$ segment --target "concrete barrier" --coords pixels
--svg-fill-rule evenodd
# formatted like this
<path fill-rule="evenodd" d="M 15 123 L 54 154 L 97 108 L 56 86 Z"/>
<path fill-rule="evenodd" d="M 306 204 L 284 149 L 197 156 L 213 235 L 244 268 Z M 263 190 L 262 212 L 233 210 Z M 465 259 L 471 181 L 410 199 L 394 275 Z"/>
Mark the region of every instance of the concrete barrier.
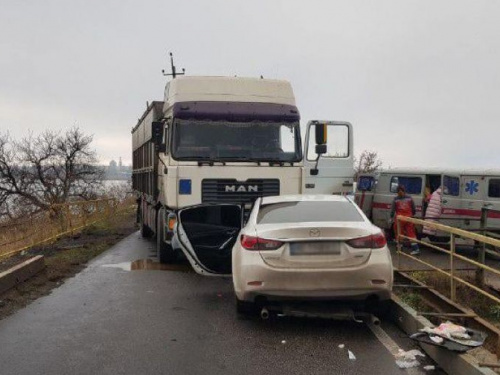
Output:
<path fill-rule="evenodd" d="M 45 263 L 44 256 L 38 255 L 5 271 L 0 273 L 0 294 L 1 294 L 15 286 L 20 283 L 25 281 L 45 268 Z"/>
<path fill-rule="evenodd" d="M 497 373 L 488 368 L 478 366 L 478 362 L 475 358 L 468 354 L 460 354 L 433 345 L 421 344 L 421 348 L 425 351 L 427 355 L 435 361 L 447 374 L 460 375 L 497 375 Z M 392 300 L 392 304 L 390 312 L 391 318 L 396 325 L 409 335 L 418 332 L 421 328 L 434 326 L 430 321 L 423 317 L 418 315 L 415 310 L 400 300 L 397 296 L 393 295 Z"/>

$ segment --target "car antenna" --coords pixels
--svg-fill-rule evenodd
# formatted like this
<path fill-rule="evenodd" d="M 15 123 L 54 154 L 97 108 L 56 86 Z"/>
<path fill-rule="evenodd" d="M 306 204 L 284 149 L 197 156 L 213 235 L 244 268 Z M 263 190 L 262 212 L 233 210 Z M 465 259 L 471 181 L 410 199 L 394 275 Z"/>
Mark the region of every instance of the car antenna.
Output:
<path fill-rule="evenodd" d="M 162 74 L 165 76 L 171 76 L 175 79 L 177 75 L 185 75 L 185 70 L 186 69 L 182 68 L 182 73 L 178 73 L 176 72 L 176 68 L 173 61 L 173 55 L 170 51 L 169 56 L 170 54 L 171 69 L 171 73 L 165 73 L 165 71 L 166 70 L 162 69 Z"/>

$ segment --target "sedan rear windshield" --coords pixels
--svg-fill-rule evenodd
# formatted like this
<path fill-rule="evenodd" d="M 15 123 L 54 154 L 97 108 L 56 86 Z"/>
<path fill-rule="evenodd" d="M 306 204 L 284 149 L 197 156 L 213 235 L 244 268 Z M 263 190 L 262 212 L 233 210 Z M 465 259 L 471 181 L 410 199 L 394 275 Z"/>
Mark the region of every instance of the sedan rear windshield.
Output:
<path fill-rule="evenodd" d="M 257 224 L 287 223 L 308 222 L 361 222 L 365 220 L 351 202 L 345 201 L 301 201 L 297 202 L 287 202 L 263 205 L 260 208 L 257 219 Z"/>

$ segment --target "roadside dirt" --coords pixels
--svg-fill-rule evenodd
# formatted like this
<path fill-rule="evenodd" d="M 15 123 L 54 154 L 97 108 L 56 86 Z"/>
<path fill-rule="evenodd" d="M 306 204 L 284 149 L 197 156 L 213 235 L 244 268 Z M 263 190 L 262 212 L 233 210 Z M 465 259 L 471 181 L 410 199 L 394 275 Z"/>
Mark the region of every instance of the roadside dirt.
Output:
<path fill-rule="evenodd" d="M 82 232 L 70 237 L 63 238 L 51 244 L 34 248 L 22 254 L 6 259 L 0 263 L 0 273 L 5 270 L 36 255 L 44 255 L 46 266 L 45 270 L 1 295 L 0 296 L 0 320 L 23 308 L 40 297 L 46 295 L 63 283 L 65 279 L 72 277 L 86 267 L 88 261 L 106 250 L 125 237 L 137 230 L 135 222 L 135 212 L 123 212 L 119 215 L 115 216 L 110 221 L 97 223 L 87 228 Z"/>

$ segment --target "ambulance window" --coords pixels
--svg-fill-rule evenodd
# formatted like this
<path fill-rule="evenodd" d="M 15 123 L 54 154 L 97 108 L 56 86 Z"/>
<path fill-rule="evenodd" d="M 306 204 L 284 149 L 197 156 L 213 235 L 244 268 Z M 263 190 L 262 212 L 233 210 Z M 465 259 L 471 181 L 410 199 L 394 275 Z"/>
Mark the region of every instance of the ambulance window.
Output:
<path fill-rule="evenodd" d="M 489 180 L 488 191 L 488 197 L 495 198 L 500 198 L 500 179 L 491 179 Z"/>
<path fill-rule="evenodd" d="M 453 196 L 459 196 L 460 189 L 459 178 L 456 177 L 444 176 L 444 189 L 443 193 L 446 195 Z"/>
<path fill-rule="evenodd" d="M 358 180 L 358 184 L 357 187 L 359 191 L 370 191 L 373 189 L 374 185 L 374 181 L 375 181 L 374 177 L 370 176 L 360 176 Z"/>
<path fill-rule="evenodd" d="M 391 193 L 397 193 L 397 188 L 400 184 L 404 186 L 407 194 L 420 194 L 422 190 L 422 178 L 420 177 L 393 176 L 390 183 L 390 189 Z"/>

